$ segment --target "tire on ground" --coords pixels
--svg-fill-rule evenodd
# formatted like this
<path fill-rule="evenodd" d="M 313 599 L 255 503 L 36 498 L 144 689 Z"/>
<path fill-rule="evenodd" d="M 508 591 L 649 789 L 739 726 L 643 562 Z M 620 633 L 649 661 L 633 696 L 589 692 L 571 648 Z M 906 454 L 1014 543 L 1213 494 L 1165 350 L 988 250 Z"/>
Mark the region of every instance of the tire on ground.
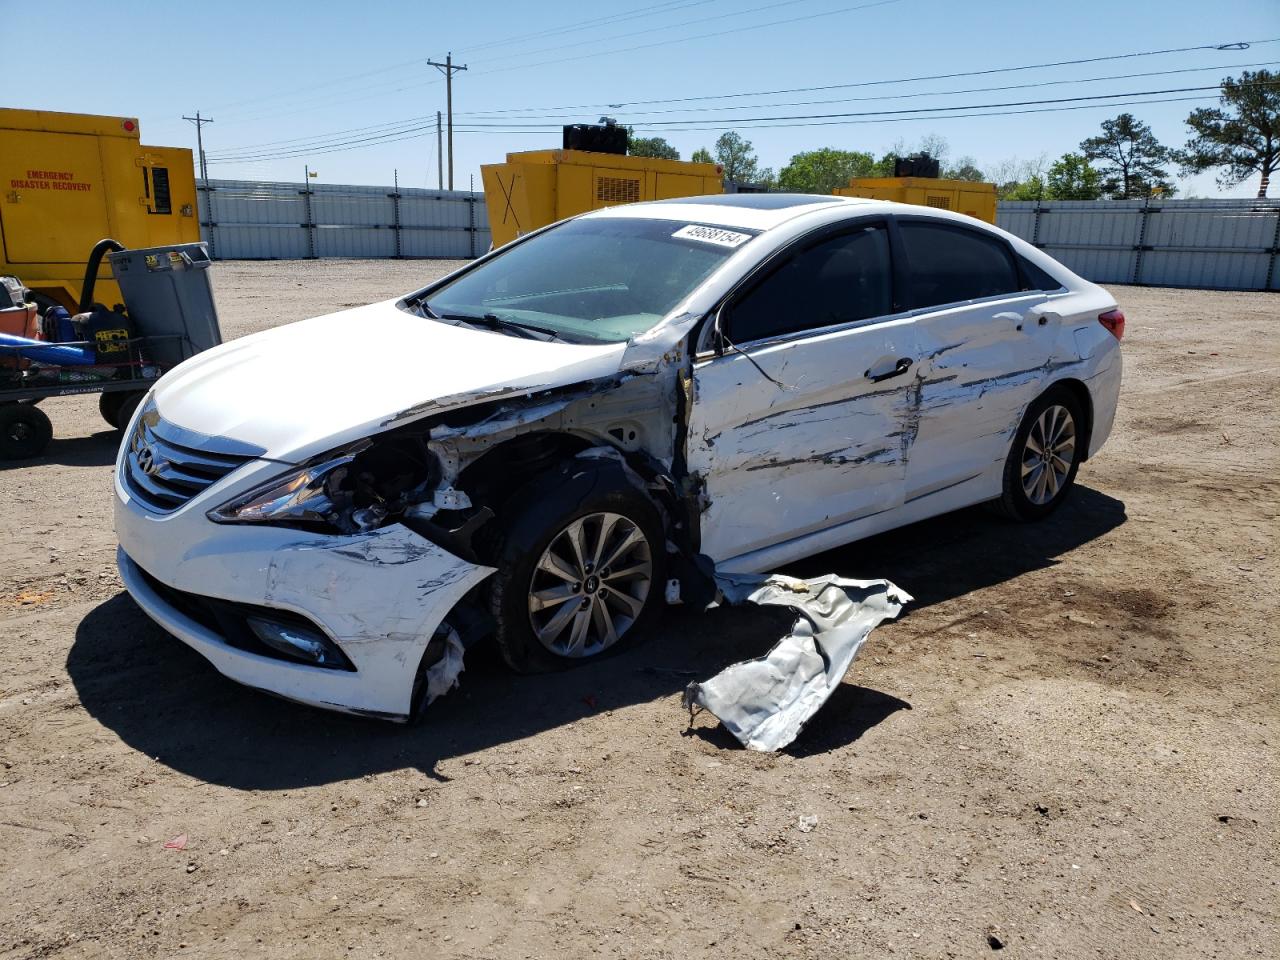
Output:
<path fill-rule="evenodd" d="M 33 404 L 21 403 L 2 403 L 0 407 L 0 459 L 7 460 L 25 459 L 37 456 L 43 452 L 52 438 L 52 425 L 47 415 Z"/>
<path fill-rule="evenodd" d="M 521 488 L 508 502 L 497 519 L 498 538 L 489 551 L 498 570 L 489 581 L 490 606 L 496 623 L 496 642 L 504 661 L 517 672 L 542 672 L 566 668 L 616 653 L 632 644 L 646 623 L 665 600 L 665 538 L 661 516 L 651 501 L 630 482 L 619 464 L 578 458 L 560 465 Z M 555 653 L 539 642 L 532 623 L 529 602 L 535 571 L 547 547 L 575 520 L 601 513 L 618 514 L 635 525 L 647 541 L 652 566 L 649 587 L 642 609 L 616 642 L 594 655 L 573 658 Z"/>
<path fill-rule="evenodd" d="M 1059 507 L 1069 494 L 1085 451 L 1081 445 L 1086 435 L 1084 415 L 1076 395 L 1066 386 L 1058 385 L 1052 387 L 1033 401 L 1028 407 L 1010 448 L 1003 473 L 1003 487 L 1001 497 L 991 502 L 991 507 L 998 513 L 1010 519 L 1023 522 L 1038 520 L 1047 516 Z M 1064 407 L 1070 414 L 1075 432 L 1075 442 L 1071 464 L 1056 493 L 1047 502 L 1040 504 L 1033 502 L 1024 489 L 1022 477 L 1023 460 L 1028 438 L 1037 421 L 1046 410 L 1054 406 Z"/>

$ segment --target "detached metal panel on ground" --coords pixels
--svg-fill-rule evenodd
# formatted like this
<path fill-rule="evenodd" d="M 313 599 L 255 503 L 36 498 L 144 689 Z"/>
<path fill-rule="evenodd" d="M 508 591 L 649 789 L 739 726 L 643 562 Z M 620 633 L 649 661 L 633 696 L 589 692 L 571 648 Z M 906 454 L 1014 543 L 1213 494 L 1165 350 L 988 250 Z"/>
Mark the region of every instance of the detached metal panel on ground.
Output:
<path fill-rule="evenodd" d="M 1215 200 L 1192 199 L 1157 201 L 1004 201 L 998 205 L 997 224 L 1036 245 L 1080 275 L 1095 282 L 1237 290 L 1280 290 L 1280 200 L 1233 199 Z"/>
<path fill-rule="evenodd" d="M 304 185 L 292 183 L 213 180 L 198 183 L 200 229 L 215 259 L 293 259 L 327 257 L 358 258 L 424 258 L 467 259 L 485 253 L 491 244 L 483 193 L 352 185 Z"/>

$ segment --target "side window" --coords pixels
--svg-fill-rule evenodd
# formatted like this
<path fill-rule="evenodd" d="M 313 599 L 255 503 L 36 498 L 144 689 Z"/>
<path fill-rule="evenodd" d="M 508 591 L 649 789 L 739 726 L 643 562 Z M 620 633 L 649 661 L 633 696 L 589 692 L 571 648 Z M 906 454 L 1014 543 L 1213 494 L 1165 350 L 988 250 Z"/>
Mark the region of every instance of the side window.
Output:
<path fill-rule="evenodd" d="M 1024 281 L 1023 287 L 1028 290 L 1047 291 L 1056 291 L 1064 288 L 1064 284 L 1024 257 L 1018 256 L 1018 262 Z"/>
<path fill-rule="evenodd" d="M 726 334 L 735 344 L 884 315 L 892 312 L 892 274 L 887 231 L 883 225 L 874 225 L 827 240 L 798 253 L 729 307 Z"/>
<path fill-rule="evenodd" d="M 1015 264 L 1007 247 L 997 238 L 962 227 L 918 221 L 906 220 L 899 223 L 908 265 L 908 283 L 907 300 L 914 309 L 1018 292 L 1021 284 Z"/>

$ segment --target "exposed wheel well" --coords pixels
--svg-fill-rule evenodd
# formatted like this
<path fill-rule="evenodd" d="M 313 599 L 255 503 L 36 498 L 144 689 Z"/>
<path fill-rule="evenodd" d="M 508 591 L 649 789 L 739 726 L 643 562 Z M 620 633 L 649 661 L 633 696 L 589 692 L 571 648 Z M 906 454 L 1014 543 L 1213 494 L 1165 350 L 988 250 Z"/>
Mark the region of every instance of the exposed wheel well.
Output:
<path fill-rule="evenodd" d="M 457 488 L 467 491 L 474 504 L 487 504 L 498 512 L 518 489 L 559 461 L 571 458 L 595 444 L 585 438 L 570 434 L 554 432 L 535 432 L 510 438 L 489 450 L 463 470 L 456 483 Z"/>

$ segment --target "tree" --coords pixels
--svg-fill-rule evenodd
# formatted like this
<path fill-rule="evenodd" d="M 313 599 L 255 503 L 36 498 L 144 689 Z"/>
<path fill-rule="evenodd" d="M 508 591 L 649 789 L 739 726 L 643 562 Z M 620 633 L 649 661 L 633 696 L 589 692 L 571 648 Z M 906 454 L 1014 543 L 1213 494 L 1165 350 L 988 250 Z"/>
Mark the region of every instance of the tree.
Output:
<path fill-rule="evenodd" d="M 1155 193 L 1170 195 L 1176 191 L 1164 166 L 1170 160 L 1170 151 L 1157 140 L 1149 126 L 1128 113 L 1123 113 L 1115 118 L 1103 121 L 1101 134 L 1081 142 L 1080 147 L 1087 159 L 1098 163 L 1104 192 L 1116 199 L 1144 198 Z"/>
<path fill-rule="evenodd" d="M 724 180 L 736 182 L 755 182 L 761 179 L 762 172 L 758 165 L 758 160 L 751 143 L 735 132 L 730 131 L 720 135 L 715 144 L 715 160 L 722 166 Z"/>
<path fill-rule="evenodd" d="M 810 193 L 828 195 L 837 187 L 847 186 L 851 177 L 871 176 L 875 165 L 874 158 L 868 153 L 827 148 L 795 154 L 778 175 L 778 187 L 789 192 Z"/>
<path fill-rule="evenodd" d="M 998 199 L 1043 199 L 1045 188 L 1045 172 L 1048 161 L 1046 153 L 1026 160 L 1015 157 L 1000 162 L 990 169 L 989 174 L 990 181 L 996 183 Z"/>
<path fill-rule="evenodd" d="M 1280 73 L 1260 69 L 1255 72 L 1243 71 L 1238 81 L 1230 76 L 1222 82 L 1221 108 L 1198 108 L 1191 113 L 1185 122 L 1194 132 L 1185 149 L 1174 155 L 1184 174 L 1214 168 L 1221 170 L 1216 180 L 1221 187 L 1231 187 L 1259 174 L 1260 180 L 1257 198 L 1266 198 L 1271 174 L 1280 169 Z"/>
<path fill-rule="evenodd" d="M 714 163 L 715 159 L 707 148 L 699 148 L 692 153 L 690 160 L 693 162 L 708 163 Z"/>
<path fill-rule="evenodd" d="M 663 137 L 652 137 L 648 138 L 629 136 L 628 145 L 628 154 L 633 156 L 677 160 L 681 158 L 677 149 L 670 145 Z"/>
<path fill-rule="evenodd" d="M 1023 181 L 1006 184 L 1003 190 L 998 188 L 997 194 L 1000 199 L 1013 200 L 1041 200 L 1047 198 L 1047 190 L 1045 181 L 1043 177 L 1037 175 Z"/>
<path fill-rule="evenodd" d="M 947 167 L 942 170 L 942 177 L 948 179 L 981 182 L 986 180 L 984 173 L 977 167 L 974 158 L 965 155 L 957 161 L 955 166 Z"/>
<path fill-rule="evenodd" d="M 1101 176 L 1082 154 L 1066 153 L 1049 167 L 1044 192 L 1046 199 L 1065 200 L 1096 200 L 1102 196 Z"/>

